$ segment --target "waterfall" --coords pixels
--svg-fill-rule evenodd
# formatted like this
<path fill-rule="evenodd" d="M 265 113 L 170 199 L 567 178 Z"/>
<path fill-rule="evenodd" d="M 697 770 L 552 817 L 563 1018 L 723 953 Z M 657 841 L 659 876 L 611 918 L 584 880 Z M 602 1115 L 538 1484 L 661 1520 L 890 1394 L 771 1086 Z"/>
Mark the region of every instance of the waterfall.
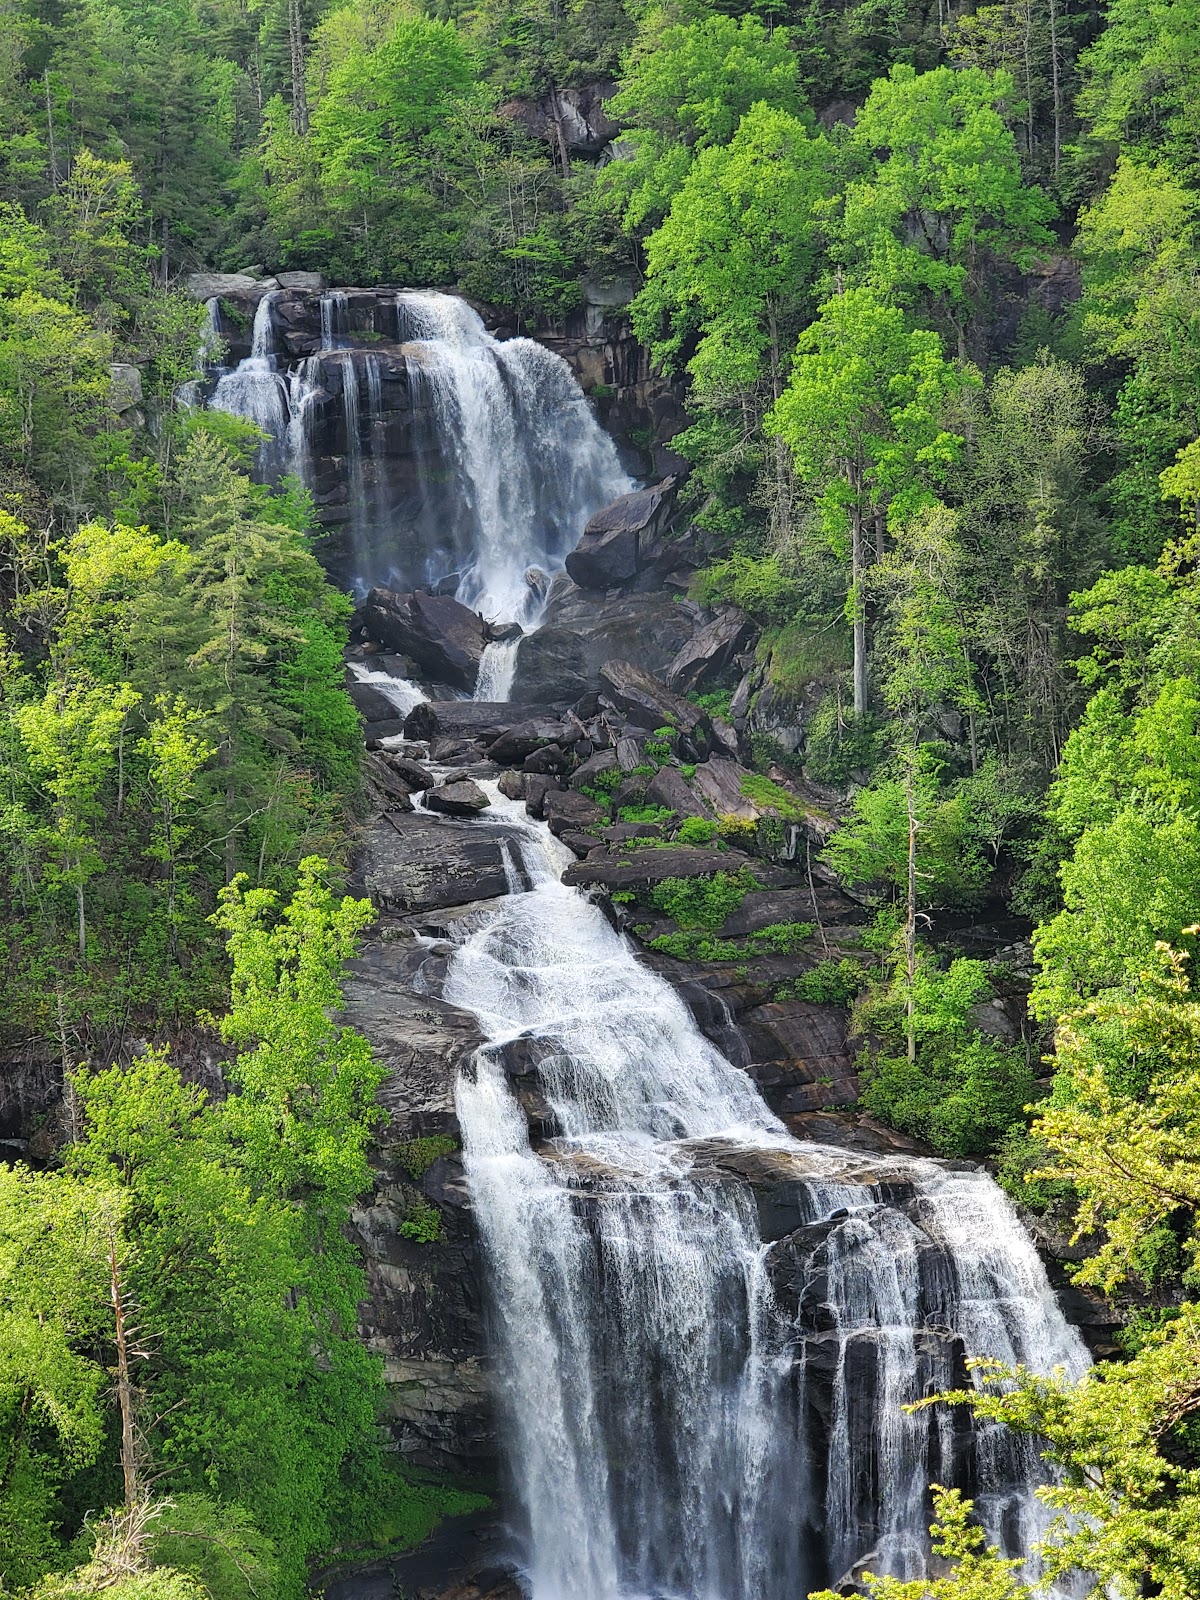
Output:
<path fill-rule="evenodd" d="M 250 356 L 240 362 L 235 370 L 221 374 L 209 403 L 210 408 L 240 416 L 256 424 L 267 437 L 260 453 L 260 464 L 268 471 L 278 470 L 282 462 L 282 447 L 287 433 L 288 411 L 285 380 L 280 373 L 275 352 L 273 308 L 280 291 L 270 291 L 260 298 L 253 318 Z"/>
<path fill-rule="evenodd" d="M 634 487 L 565 361 L 531 339 L 496 340 L 470 305 L 456 296 L 430 291 L 402 291 L 394 297 L 395 339 L 365 348 L 349 325 L 351 304 L 346 291 L 328 291 L 319 298 L 319 350 L 286 362 L 277 354 L 274 311 L 280 290 L 261 297 L 254 318 L 251 353 L 234 371 L 220 374 L 209 405 L 253 420 L 267 436 L 258 465 L 266 477 L 293 471 L 316 492 L 330 469 L 313 445 L 340 393 L 346 531 L 338 561 L 346 582 L 360 592 L 378 581 L 400 588 L 457 577 L 457 598 L 494 621 L 514 622 L 527 632 L 541 621 L 549 586 L 594 511 Z M 480 697 L 508 698 L 519 649 L 519 636 L 489 646 L 480 673 Z"/>
<path fill-rule="evenodd" d="M 870 1158 L 792 1139 L 749 1081 L 701 1035 L 676 991 L 641 964 L 591 901 L 558 882 L 567 851 L 493 791 L 493 809 L 508 838 L 510 895 L 473 923 L 450 958 L 443 997 L 477 1016 L 487 1041 L 456 1089 L 466 1171 L 487 1263 L 499 1398 L 531 1600 L 794 1600 L 864 1561 L 873 1571 L 919 1577 L 927 1557 L 928 1481 L 959 1483 L 973 1494 L 991 1536 L 1014 1550 L 1040 1527 L 1037 1457 L 1027 1442 L 939 1411 L 905 1414 L 902 1405 L 963 1379 L 964 1352 L 1077 1375 L 1088 1365 L 1080 1339 L 1064 1321 L 1034 1249 L 1000 1190 L 983 1173 L 916 1158 Z M 555 1132 L 535 1152 L 509 1076 L 531 1072 Z M 759 1206 L 791 1208 L 786 1228 L 763 1228 Z M 759 1174 L 760 1205 L 744 1175 Z"/>
<path fill-rule="evenodd" d="M 426 698 L 424 691 L 409 679 L 398 677 L 381 670 L 372 670 L 369 666 L 357 661 L 352 661 L 347 664 L 356 681 L 369 685 L 377 690 L 395 706 L 397 718 L 406 717 L 417 705 L 423 703 Z"/>
<path fill-rule="evenodd" d="M 615 445 L 594 417 L 566 362 L 532 339 L 495 340 L 477 313 L 460 298 L 433 292 L 404 291 L 397 296 L 397 328 L 405 349 L 414 407 L 427 411 L 433 423 L 434 448 L 424 453 L 424 501 L 450 511 L 441 549 L 461 574 L 456 597 L 488 617 L 535 627 L 544 607 L 546 588 L 532 572 L 556 572 L 594 511 L 634 487 L 620 465 Z"/>

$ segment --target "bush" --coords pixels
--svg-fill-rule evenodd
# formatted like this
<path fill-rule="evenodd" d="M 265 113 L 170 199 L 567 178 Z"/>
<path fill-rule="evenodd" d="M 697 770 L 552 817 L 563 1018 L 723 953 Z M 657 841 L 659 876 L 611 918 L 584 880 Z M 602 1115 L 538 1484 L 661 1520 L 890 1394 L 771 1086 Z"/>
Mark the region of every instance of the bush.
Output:
<path fill-rule="evenodd" d="M 458 1149 L 458 1142 L 450 1135 L 433 1135 L 420 1137 L 400 1143 L 396 1148 L 396 1158 L 401 1166 L 415 1179 L 423 1178 L 437 1159 L 452 1153 Z"/>
<path fill-rule="evenodd" d="M 813 925 L 804 923 L 772 924 L 739 940 L 714 938 L 710 933 L 699 931 L 680 931 L 659 936 L 652 940 L 649 947 L 657 952 L 682 960 L 723 961 L 744 961 L 748 956 L 791 955 L 814 933 Z"/>
<path fill-rule="evenodd" d="M 1024 1108 L 1033 1095 L 1033 1077 L 1022 1050 L 1009 1047 L 985 1035 L 960 1041 L 948 1038 L 923 1042 L 915 1063 L 905 1057 L 881 1055 L 869 1065 L 861 1101 L 864 1108 L 890 1126 L 927 1141 L 939 1154 L 958 1157 L 986 1154 L 995 1149 L 1015 1123 L 1023 1121 Z"/>
<path fill-rule="evenodd" d="M 681 825 L 676 836 L 677 842 L 687 845 L 709 845 L 716 839 L 720 831 L 719 823 L 699 817 L 688 817 Z"/>
<path fill-rule="evenodd" d="M 763 887 L 746 867 L 733 874 L 719 871 L 713 874 L 689 878 L 667 878 L 653 888 L 651 895 L 652 904 L 672 918 L 681 929 L 716 929 L 740 906 L 747 893 Z"/>
<path fill-rule="evenodd" d="M 689 696 L 690 700 L 710 716 L 717 717 L 726 722 L 731 718 L 732 691 L 725 689 L 702 693 L 694 693 Z"/>
<path fill-rule="evenodd" d="M 617 814 L 619 821 L 634 824 L 663 824 L 673 819 L 675 814 L 670 808 L 650 805 L 620 807 Z"/>
<path fill-rule="evenodd" d="M 780 999 L 796 999 L 818 1004 L 849 1006 L 866 985 L 867 977 L 861 965 L 847 957 L 837 961 L 827 959 L 780 989 Z"/>
<path fill-rule="evenodd" d="M 418 1199 L 407 1207 L 406 1217 L 398 1229 L 400 1235 L 421 1244 L 430 1244 L 440 1242 L 442 1238 L 441 1215 L 437 1207 L 422 1199 Z"/>
<path fill-rule="evenodd" d="M 880 759 L 884 743 L 884 731 L 877 720 L 869 715 L 859 716 L 841 705 L 836 696 L 828 695 L 821 703 L 808 724 L 805 741 L 805 770 L 817 781 L 841 786 L 849 782 L 853 772 L 870 771 Z"/>

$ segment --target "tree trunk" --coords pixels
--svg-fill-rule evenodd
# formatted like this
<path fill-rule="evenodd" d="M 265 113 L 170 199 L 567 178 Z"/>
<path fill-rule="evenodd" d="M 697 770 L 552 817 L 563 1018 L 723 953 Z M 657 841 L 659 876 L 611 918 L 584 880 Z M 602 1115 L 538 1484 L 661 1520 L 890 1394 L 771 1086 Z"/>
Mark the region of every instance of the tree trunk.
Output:
<path fill-rule="evenodd" d="M 1060 172 L 1062 103 L 1058 45 L 1057 0 L 1049 0 L 1051 68 L 1053 99 L 1053 170 L 1056 180 Z"/>
<path fill-rule="evenodd" d="M 76 886 L 78 955 L 82 963 L 86 958 L 87 931 L 86 926 L 83 882 L 81 877 Z M 81 863 L 77 863 L 77 870 L 81 871 Z"/>
<path fill-rule="evenodd" d="M 914 1026 L 915 1000 L 917 889 L 916 842 L 918 828 L 916 816 L 913 777 L 913 755 L 910 751 L 907 763 L 905 788 L 908 831 L 906 918 L 904 939 L 907 989 L 906 1008 L 907 1059 L 913 1063 L 916 1058 L 916 1046 Z"/>
<path fill-rule="evenodd" d="M 852 564 L 851 583 L 853 626 L 853 683 L 855 716 L 866 715 L 867 705 L 866 618 L 862 589 L 864 571 L 862 514 L 856 505 L 851 512 L 851 550 Z"/>
<path fill-rule="evenodd" d="M 109 1259 L 111 1294 L 114 1311 L 117 1361 L 117 1395 L 121 1418 L 121 1457 L 126 1512 L 132 1512 L 139 1501 L 136 1442 L 133 1414 L 133 1388 L 130 1377 L 129 1354 L 120 1271 L 117 1259 L 115 1229 L 110 1220 L 109 1229 Z"/>
<path fill-rule="evenodd" d="M 306 92 L 304 35 L 300 4 L 300 0 L 288 0 L 288 34 L 292 96 L 291 119 L 293 130 L 301 136 L 307 135 L 309 128 L 309 115 Z"/>

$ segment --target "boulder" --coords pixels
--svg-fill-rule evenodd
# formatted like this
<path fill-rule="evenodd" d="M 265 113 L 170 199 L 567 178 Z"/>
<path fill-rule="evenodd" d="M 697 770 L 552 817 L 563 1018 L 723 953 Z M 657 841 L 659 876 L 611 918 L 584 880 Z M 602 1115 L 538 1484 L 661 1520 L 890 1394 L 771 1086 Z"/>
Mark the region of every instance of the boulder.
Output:
<path fill-rule="evenodd" d="M 347 693 L 365 722 L 369 724 L 394 721 L 397 717 L 397 706 L 381 689 L 349 676 L 345 685 Z"/>
<path fill-rule="evenodd" d="M 580 789 L 593 785 L 602 774 L 615 770 L 618 764 L 616 752 L 610 748 L 593 753 L 574 770 L 569 781 L 572 788 Z"/>
<path fill-rule="evenodd" d="M 502 765 L 514 765 L 545 746 L 563 741 L 564 729 L 561 719 L 541 718 L 530 718 L 507 729 L 487 747 L 487 756 Z"/>
<path fill-rule="evenodd" d="M 625 591 L 611 596 L 578 587 L 562 573 L 555 580 L 541 627 L 523 640 L 518 656 L 511 698 L 521 704 L 562 700 L 574 702 L 599 688 L 601 666 L 609 659 L 635 659 L 653 673 L 663 670 L 693 634 L 693 607 L 661 589 L 645 593 Z"/>
<path fill-rule="evenodd" d="M 602 808 L 589 797 L 577 791 L 569 789 L 546 791 L 543 804 L 543 813 L 551 832 L 558 838 L 567 833 L 579 833 L 608 820 L 607 810 Z M 588 850 L 599 842 L 591 838 L 588 843 Z"/>
<path fill-rule="evenodd" d="M 705 806 L 692 791 L 678 768 L 667 766 L 659 770 L 646 786 L 645 795 L 647 804 L 666 807 L 674 812 L 681 820 L 690 817 L 703 817 L 711 815 Z"/>
<path fill-rule="evenodd" d="M 524 799 L 527 791 L 529 776 L 521 772 L 508 770 L 501 774 L 498 784 L 499 790 L 507 798 L 514 801 Z"/>
<path fill-rule="evenodd" d="M 250 293 L 260 287 L 256 277 L 246 273 L 210 273 L 189 274 L 185 282 L 186 291 L 191 299 L 202 302 L 217 297 Z"/>
<path fill-rule="evenodd" d="M 605 663 L 600 675 L 603 690 L 632 723 L 649 730 L 669 725 L 674 727 L 681 737 L 681 744 L 690 747 L 690 753 L 700 760 L 707 755 L 711 741 L 710 723 L 706 713 L 670 690 L 644 668 L 630 661 L 611 660 Z"/>
<path fill-rule="evenodd" d="M 382 755 L 368 752 L 364 764 L 365 774 L 372 785 L 394 808 L 403 811 L 412 811 L 411 791 Z"/>
<path fill-rule="evenodd" d="M 469 691 L 475 687 L 482 653 L 489 640 L 485 619 L 451 597 L 417 592 L 405 594 L 378 587 L 371 590 L 361 609 L 362 621 L 370 635 L 396 652 L 410 656 L 424 671 L 437 680 Z"/>
<path fill-rule="evenodd" d="M 728 607 L 703 626 L 675 657 L 665 672 L 665 680 L 671 688 L 685 695 L 710 686 L 727 674 L 733 665 L 735 656 L 747 649 L 756 630 L 749 618 L 738 607 Z"/>
<path fill-rule="evenodd" d="M 566 558 L 566 569 L 572 580 L 583 589 L 606 589 L 619 586 L 632 580 L 650 558 L 649 546 L 660 534 L 668 519 L 673 505 L 677 479 L 670 477 L 657 484 L 621 497 L 595 514 L 588 522 L 577 546 Z"/>
<path fill-rule="evenodd" d="M 327 281 L 322 273 L 306 271 L 286 271 L 276 274 L 276 281 L 281 289 L 314 293 L 319 293 L 327 287 Z"/>
<path fill-rule="evenodd" d="M 515 841 L 517 835 L 499 824 L 481 828 L 468 821 L 432 816 L 419 811 L 409 815 L 387 813 L 366 831 L 357 869 L 357 892 L 368 895 L 380 913 L 419 914 L 501 896 L 508 891 L 503 847 Z"/>
<path fill-rule="evenodd" d="M 463 778 L 444 783 L 426 792 L 425 803 L 427 809 L 454 817 L 471 817 L 489 807 L 491 803 L 486 793 L 470 779 Z"/>
<path fill-rule="evenodd" d="M 533 719 L 550 720 L 556 715 L 550 707 L 514 707 L 511 703 L 464 700 L 424 702 L 415 707 L 404 721 L 405 737 L 414 740 L 430 740 L 435 738 L 481 740 L 491 744 L 517 722 Z"/>
<path fill-rule="evenodd" d="M 736 817 L 745 820 L 752 820 L 760 816 L 759 808 L 741 791 L 742 778 L 749 775 L 747 769 L 734 762 L 715 756 L 697 767 L 693 781 L 696 791 L 706 799 L 715 815 Z"/>
<path fill-rule="evenodd" d="M 562 785 L 558 777 L 551 774 L 525 774 L 525 792 L 526 810 L 529 815 L 539 819 L 543 818 L 545 802 L 548 795 L 561 790 Z"/>
<path fill-rule="evenodd" d="M 538 748 L 525 758 L 522 764 L 524 772 L 531 774 L 560 774 L 566 772 L 567 758 L 561 746 L 555 742 Z"/>
<path fill-rule="evenodd" d="M 381 758 L 407 787 L 410 792 L 420 792 L 435 786 L 436 780 L 432 772 L 421 763 L 410 758 L 391 753 L 384 753 Z"/>
<path fill-rule="evenodd" d="M 702 847 L 670 846 L 659 849 L 634 849 L 627 856 L 615 852 L 603 857 L 593 856 L 568 868 L 562 877 L 565 884 L 583 887 L 601 887 L 610 891 L 646 891 L 667 878 L 708 876 L 718 871 L 734 874 L 744 867 L 749 868 L 760 881 L 771 874 L 771 870 L 743 853 L 732 850 L 719 853 Z"/>
<path fill-rule="evenodd" d="M 111 404 L 118 413 L 136 408 L 143 403 L 143 388 L 141 371 L 135 364 L 123 362 L 114 362 L 109 367 L 111 382 Z"/>
<path fill-rule="evenodd" d="M 609 81 L 589 85 L 552 90 L 535 100 L 522 98 L 508 101 L 498 107 L 498 115 L 518 125 L 533 137 L 546 140 L 565 149 L 569 155 L 598 156 L 619 132 L 619 126 L 605 111 L 605 102 L 615 93 L 616 85 Z"/>

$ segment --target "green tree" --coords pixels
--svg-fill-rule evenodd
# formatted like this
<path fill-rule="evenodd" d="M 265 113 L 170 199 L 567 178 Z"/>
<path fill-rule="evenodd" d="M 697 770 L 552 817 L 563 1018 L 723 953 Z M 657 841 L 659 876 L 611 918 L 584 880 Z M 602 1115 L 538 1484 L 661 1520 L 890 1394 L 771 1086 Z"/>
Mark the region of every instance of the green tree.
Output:
<path fill-rule="evenodd" d="M 854 710 L 860 716 L 868 711 L 866 583 L 869 538 L 882 556 L 889 519 L 900 523 L 932 498 L 932 487 L 942 481 L 961 450 L 962 438 L 947 426 L 951 409 L 973 378 L 944 359 L 939 335 L 926 329 L 908 330 L 902 311 L 879 300 L 871 289 L 860 288 L 836 296 L 822 305 L 817 320 L 801 334 L 789 383 L 766 421 L 789 447 L 799 477 L 813 495 L 821 525 L 839 552 L 850 557 L 850 583 L 847 604 L 854 638 Z"/>
<path fill-rule="evenodd" d="M 780 398 L 789 353 L 814 274 L 819 209 L 828 192 L 829 144 L 792 116 L 758 103 L 743 117 L 729 143 L 700 150 L 665 219 L 646 242 L 646 285 L 631 306 L 635 328 L 659 361 L 671 367 L 685 347 L 694 351 L 687 363 L 695 399 L 709 414 L 730 416 L 730 427 L 744 439 L 757 436 L 763 411 Z M 788 525 L 789 471 L 785 444 L 778 438 L 773 442 L 774 522 L 779 529 Z"/>
<path fill-rule="evenodd" d="M 875 85 L 855 123 L 850 149 L 861 171 L 845 187 L 838 254 L 852 278 L 941 316 L 954 334 L 960 359 L 966 359 L 968 330 L 982 315 L 988 272 L 994 263 L 1012 261 L 1027 269 L 1038 252 L 1054 245 L 1046 225 L 1056 210 L 1046 194 L 1024 181 L 1005 111 L 1015 92 L 1008 73 L 943 67 L 921 74 L 902 64 Z"/>
<path fill-rule="evenodd" d="M 806 108 L 786 29 L 768 29 L 757 17 L 711 14 L 694 21 L 668 23 L 660 12 L 651 11 L 643 20 L 625 63 L 619 92 L 609 104 L 609 112 L 623 124 L 623 140 L 634 147 L 632 159 L 609 165 L 601 180 L 620 207 L 626 229 L 637 230 L 660 222 L 700 150 L 730 142 L 744 116 L 759 103 L 803 120 Z"/>

